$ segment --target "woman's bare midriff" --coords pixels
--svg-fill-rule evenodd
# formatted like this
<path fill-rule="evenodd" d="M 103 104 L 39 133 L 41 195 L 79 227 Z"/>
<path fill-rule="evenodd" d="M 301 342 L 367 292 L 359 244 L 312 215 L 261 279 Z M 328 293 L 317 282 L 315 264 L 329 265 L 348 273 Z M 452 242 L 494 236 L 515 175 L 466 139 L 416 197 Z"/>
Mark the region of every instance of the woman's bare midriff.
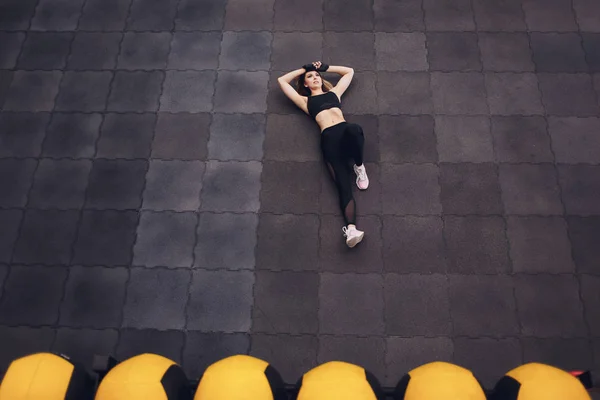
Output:
<path fill-rule="evenodd" d="M 341 109 L 337 108 L 330 108 L 332 109 L 323 110 L 317 114 L 315 119 L 321 130 L 321 132 L 330 127 L 345 121 L 343 114 Z"/>

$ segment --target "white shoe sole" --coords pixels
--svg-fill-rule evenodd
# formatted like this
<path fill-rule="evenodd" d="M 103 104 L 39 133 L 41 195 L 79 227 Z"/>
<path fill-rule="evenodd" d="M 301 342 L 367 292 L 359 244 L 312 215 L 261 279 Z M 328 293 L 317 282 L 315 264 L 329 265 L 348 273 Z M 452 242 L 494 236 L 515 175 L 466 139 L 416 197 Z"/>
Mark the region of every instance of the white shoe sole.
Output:
<path fill-rule="evenodd" d="M 346 239 L 346 244 L 351 248 L 355 247 L 357 244 L 361 242 L 364 236 L 364 232 L 362 233 L 347 240 Z"/>
<path fill-rule="evenodd" d="M 359 190 L 363 191 L 368 189 L 369 185 L 367 182 L 367 186 L 365 188 L 361 188 L 359 185 L 358 181 L 357 179 L 356 184 Z"/>

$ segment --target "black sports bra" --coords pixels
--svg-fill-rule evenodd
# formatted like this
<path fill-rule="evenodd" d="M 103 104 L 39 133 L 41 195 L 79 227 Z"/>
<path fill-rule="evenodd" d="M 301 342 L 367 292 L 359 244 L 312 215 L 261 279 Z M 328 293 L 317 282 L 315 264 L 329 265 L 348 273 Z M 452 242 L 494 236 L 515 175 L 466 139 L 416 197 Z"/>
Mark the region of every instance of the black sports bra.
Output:
<path fill-rule="evenodd" d="M 322 111 L 327 109 L 334 108 L 341 108 L 341 103 L 337 95 L 334 92 L 330 91 L 323 94 L 314 96 L 308 96 L 307 107 L 310 115 L 314 118 Z"/>

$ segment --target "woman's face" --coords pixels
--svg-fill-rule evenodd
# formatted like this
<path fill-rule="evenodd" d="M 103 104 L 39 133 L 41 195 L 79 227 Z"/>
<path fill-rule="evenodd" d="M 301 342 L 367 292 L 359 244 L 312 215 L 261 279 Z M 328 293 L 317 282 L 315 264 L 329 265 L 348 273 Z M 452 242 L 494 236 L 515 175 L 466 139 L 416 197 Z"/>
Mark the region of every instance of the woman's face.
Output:
<path fill-rule="evenodd" d="M 310 89 L 317 89 L 321 87 L 322 86 L 322 82 L 321 77 L 319 73 L 315 71 L 308 71 L 310 72 L 306 73 L 304 82 L 306 86 Z"/>

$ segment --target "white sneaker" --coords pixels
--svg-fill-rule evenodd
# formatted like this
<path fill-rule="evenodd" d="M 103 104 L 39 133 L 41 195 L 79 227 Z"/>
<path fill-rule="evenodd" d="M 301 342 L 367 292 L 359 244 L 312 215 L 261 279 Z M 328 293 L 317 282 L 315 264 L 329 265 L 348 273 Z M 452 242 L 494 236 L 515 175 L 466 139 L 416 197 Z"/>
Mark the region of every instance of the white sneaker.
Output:
<path fill-rule="evenodd" d="M 354 171 L 357 176 L 356 183 L 359 189 L 361 190 L 365 190 L 367 189 L 369 185 L 369 181 L 364 164 L 360 166 L 354 165 Z"/>
<path fill-rule="evenodd" d="M 348 225 L 348 227 L 343 227 L 342 229 L 346 238 L 346 244 L 351 248 L 355 247 L 357 244 L 361 242 L 364 236 L 364 232 L 362 231 L 357 230 L 353 225 Z"/>

